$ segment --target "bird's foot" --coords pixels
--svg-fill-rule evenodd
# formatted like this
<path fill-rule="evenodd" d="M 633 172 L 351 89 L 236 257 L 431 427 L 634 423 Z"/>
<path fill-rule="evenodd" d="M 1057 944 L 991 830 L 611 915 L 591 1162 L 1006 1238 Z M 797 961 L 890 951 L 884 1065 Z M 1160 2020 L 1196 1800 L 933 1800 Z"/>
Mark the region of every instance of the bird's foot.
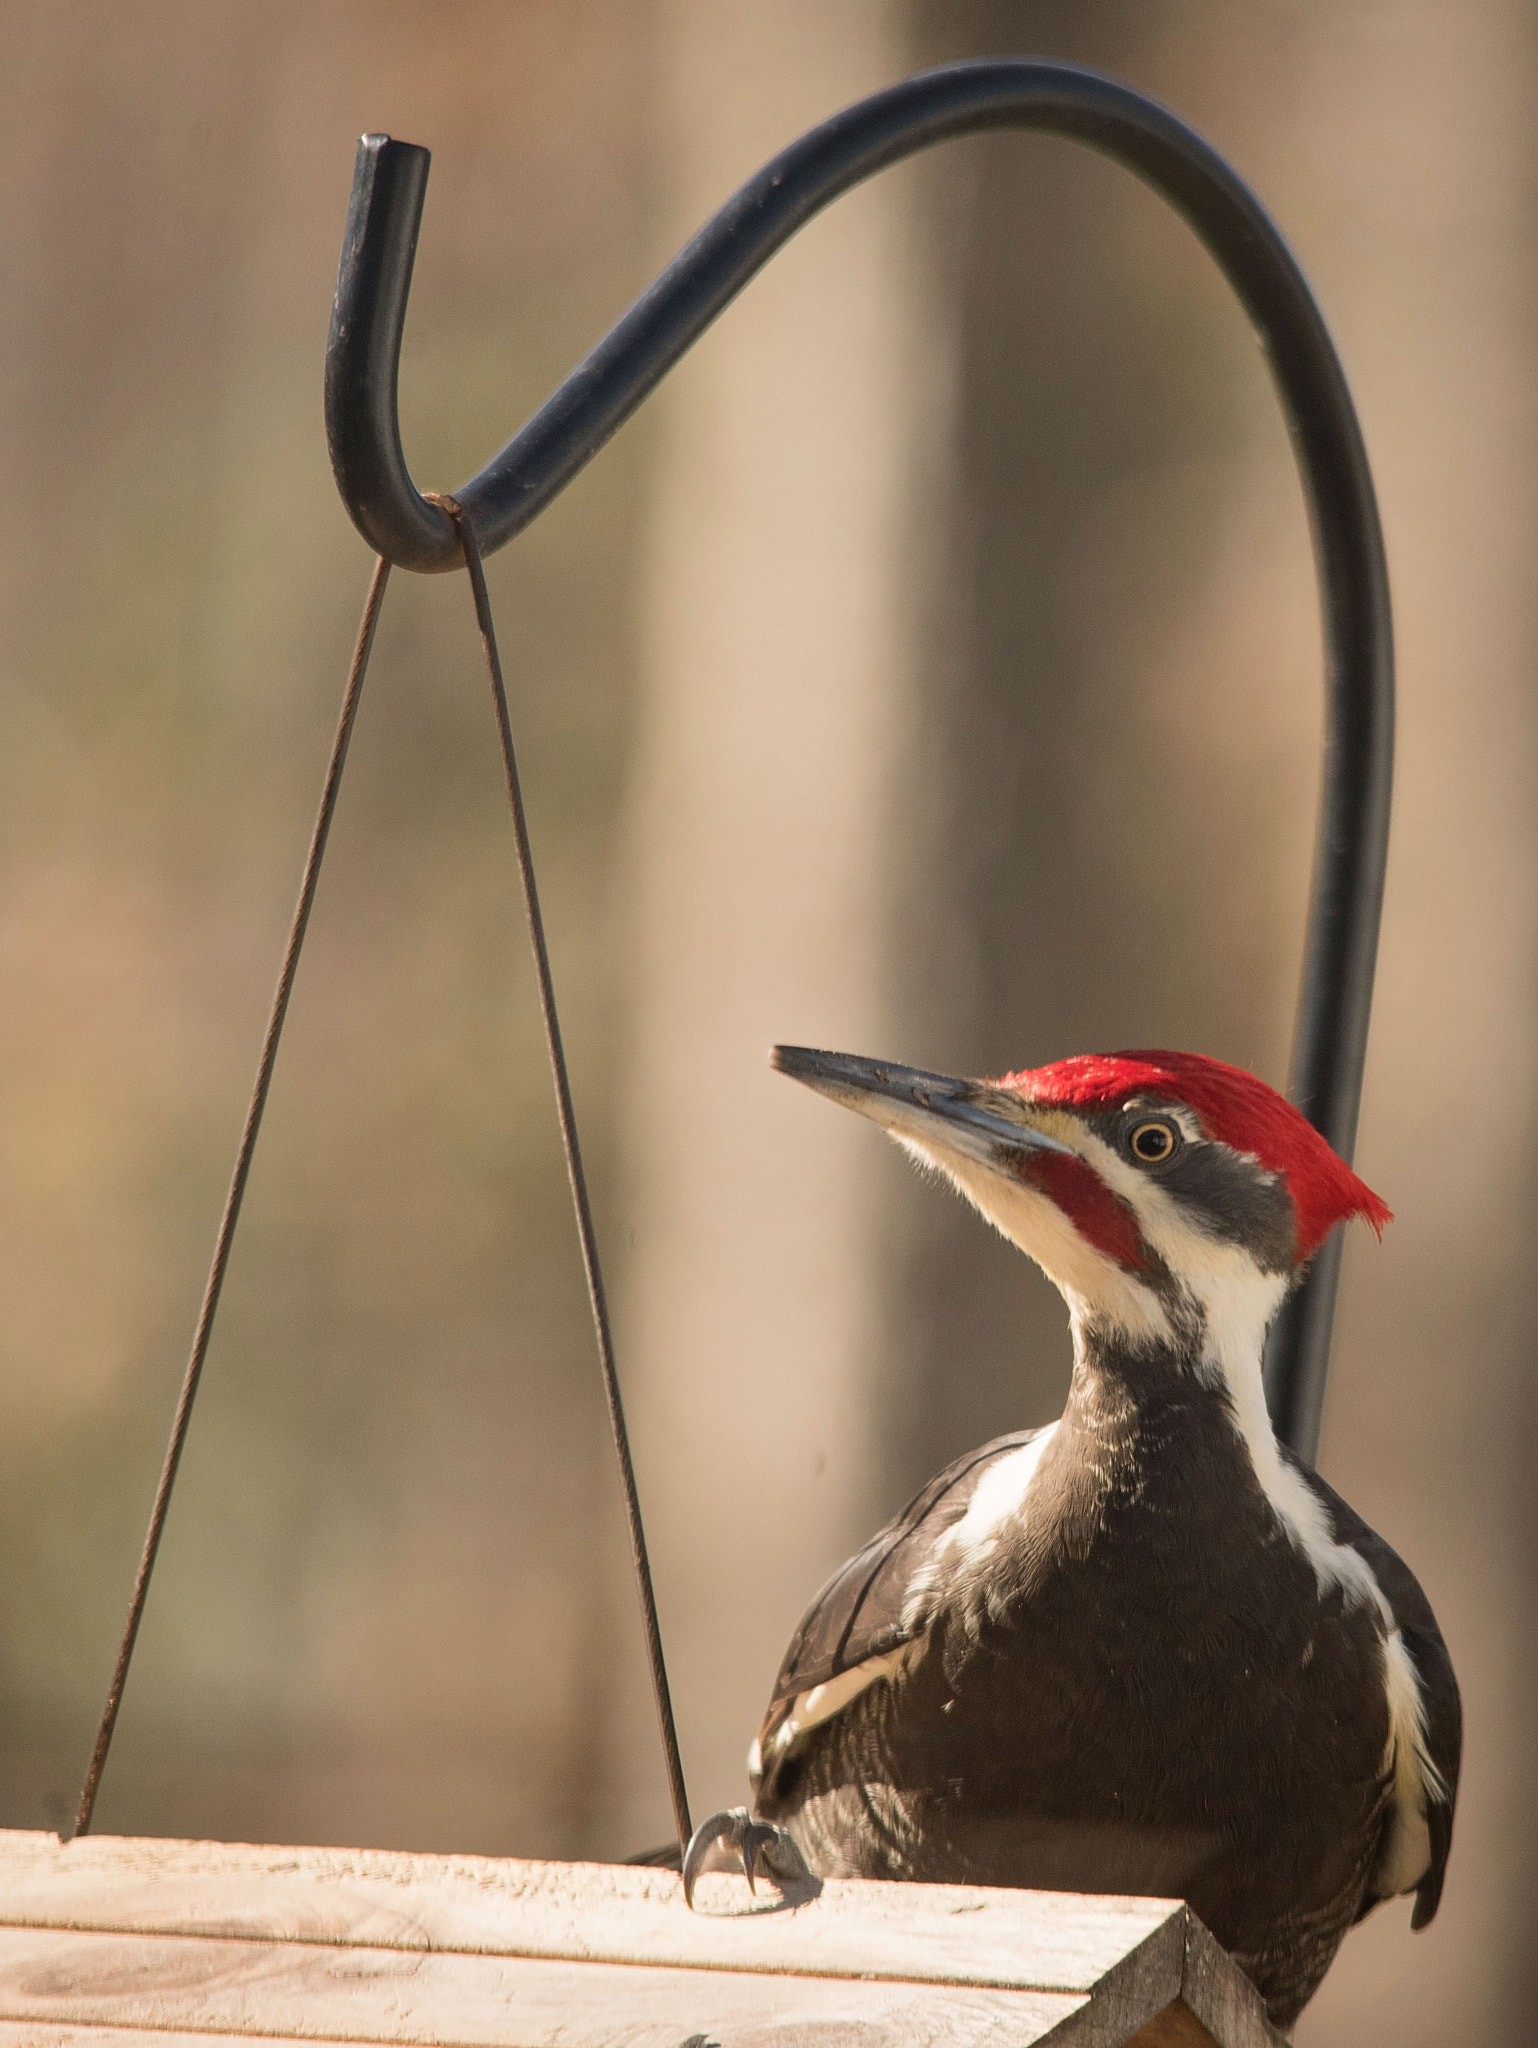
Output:
<path fill-rule="evenodd" d="M 695 1883 L 704 1871 L 742 1868 L 750 1889 L 756 1893 L 755 1877 L 766 1877 L 789 1903 L 799 1903 L 816 1895 L 821 1888 L 793 1837 L 779 1826 L 754 1820 L 744 1807 L 716 1813 L 696 1828 L 681 1864 L 686 1903 L 693 1908 Z"/>

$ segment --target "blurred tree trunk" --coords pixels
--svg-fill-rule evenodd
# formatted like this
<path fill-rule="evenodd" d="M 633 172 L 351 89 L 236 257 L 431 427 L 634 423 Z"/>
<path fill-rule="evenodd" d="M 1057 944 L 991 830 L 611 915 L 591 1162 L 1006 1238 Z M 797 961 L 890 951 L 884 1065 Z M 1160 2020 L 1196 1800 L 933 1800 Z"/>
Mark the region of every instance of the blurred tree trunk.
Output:
<path fill-rule="evenodd" d="M 881 1048 L 895 1033 L 883 1007 L 887 938 L 903 862 L 892 798 L 911 720 L 919 448 L 935 423 L 924 346 L 922 258 L 911 237 L 913 178 L 887 175 L 806 229 L 699 346 L 662 395 L 648 536 L 641 716 L 633 804 L 633 1039 L 625 1083 L 633 1252 L 620 1322 L 666 1638 L 696 1812 L 745 1797 L 744 1758 L 788 1631 L 827 1566 L 846 1552 L 882 1498 L 874 1343 L 880 1199 L 875 1137 L 770 1073 L 765 1056 L 776 1038 Z M 911 67 L 897 9 L 681 4 L 665 10 L 657 55 L 667 206 L 659 256 L 671 253 L 760 163 L 813 122 Z M 660 1764 L 642 1679 L 616 1698 L 618 1756 L 633 1845 L 666 1829 Z"/>

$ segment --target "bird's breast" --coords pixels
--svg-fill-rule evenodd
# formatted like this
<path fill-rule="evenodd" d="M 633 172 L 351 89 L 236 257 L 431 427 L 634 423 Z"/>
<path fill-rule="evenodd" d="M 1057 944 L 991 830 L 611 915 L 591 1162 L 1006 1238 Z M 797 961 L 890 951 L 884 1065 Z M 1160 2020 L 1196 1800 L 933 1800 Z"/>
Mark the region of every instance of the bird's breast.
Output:
<path fill-rule="evenodd" d="M 928 1655 L 885 1697 L 884 1730 L 897 1783 L 947 1785 L 950 1808 L 1144 1831 L 1178 1842 L 1185 1857 L 1215 1829 L 1228 1836 L 1272 1822 L 1281 1810 L 1359 1809 L 1379 1796 L 1388 1728 L 1380 1615 L 1338 1585 L 1324 1585 L 1249 1473 L 1236 1439 L 1221 1418 L 1212 1442 L 1152 1458 L 1136 1433 L 1083 1448 L 1062 1430 L 1039 1468 L 1018 1525 L 1002 1529 L 982 1565 L 936 1590 Z"/>

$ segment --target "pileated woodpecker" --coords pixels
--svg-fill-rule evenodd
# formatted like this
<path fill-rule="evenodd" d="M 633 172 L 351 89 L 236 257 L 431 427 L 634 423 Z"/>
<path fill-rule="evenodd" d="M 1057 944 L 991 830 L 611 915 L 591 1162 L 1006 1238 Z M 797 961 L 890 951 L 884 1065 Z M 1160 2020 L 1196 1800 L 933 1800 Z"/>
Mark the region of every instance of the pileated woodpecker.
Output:
<path fill-rule="evenodd" d="M 1184 1897 L 1255 1982 L 1276 2025 L 1290 2028 L 1353 1923 L 1386 1897 L 1414 1891 L 1417 1929 L 1436 1913 L 1448 1853 L 1461 1742 L 1459 1691 L 1432 1611 L 1413 1575 L 1383 1540 L 1274 1438 L 1262 1393 L 1262 1343 L 1279 1307 L 1332 1226 L 1359 1215 L 1380 1231 L 1390 1212 L 1289 1103 L 1253 1076 L 1204 1056 L 1153 1051 L 1073 1058 L 993 1082 L 960 1080 L 846 1055 L 780 1046 L 775 1067 L 879 1123 L 924 1164 L 937 1169 L 1055 1282 L 1070 1309 L 1075 1368 L 1060 1420 L 999 1438 L 947 1469 L 828 1582 L 791 1640 L 749 1764 L 756 1804 L 704 1822 L 683 1860 L 688 1893 L 701 1870 L 728 1862 L 787 1883 L 803 1865 L 818 1874 Z"/>

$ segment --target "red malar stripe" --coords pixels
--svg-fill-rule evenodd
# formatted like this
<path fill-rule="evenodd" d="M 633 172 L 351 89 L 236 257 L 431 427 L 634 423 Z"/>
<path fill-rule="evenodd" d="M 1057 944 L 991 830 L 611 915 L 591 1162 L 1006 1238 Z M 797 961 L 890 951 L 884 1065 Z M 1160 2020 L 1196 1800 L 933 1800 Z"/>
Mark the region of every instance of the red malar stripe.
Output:
<path fill-rule="evenodd" d="M 1132 1272 L 1146 1270 L 1152 1257 L 1131 1206 L 1104 1183 L 1092 1167 L 1078 1155 L 1055 1152 L 1025 1152 L 1016 1169 L 1022 1179 L 1050 1197 L 1088 1243 Z"/>

